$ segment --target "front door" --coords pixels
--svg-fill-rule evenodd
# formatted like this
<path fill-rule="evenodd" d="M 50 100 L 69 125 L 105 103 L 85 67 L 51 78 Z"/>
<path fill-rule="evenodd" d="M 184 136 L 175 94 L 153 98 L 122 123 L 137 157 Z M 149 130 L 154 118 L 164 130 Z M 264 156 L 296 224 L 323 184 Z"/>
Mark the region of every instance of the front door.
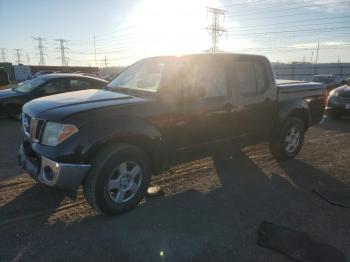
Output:
<path fill-rule="evenodd" d="M 169 126 L 173 133 L 173 137 L 172 142 L 177 149 L 181 149 L 201 147 L 206 147 L 229 138 L 233 136 L 234 132 L 231 128 L 230 119 L 234 105 L 232 94 L 229 84 L 229 78 L 227 72 L 227 62 L 223 56 L 191 56 L 184 58 L 184 64 L 183 69 L 185 72 L 181 74 L 181 88 L 183 91 L 183 107 L 176 112 L 170 117 Z"/>

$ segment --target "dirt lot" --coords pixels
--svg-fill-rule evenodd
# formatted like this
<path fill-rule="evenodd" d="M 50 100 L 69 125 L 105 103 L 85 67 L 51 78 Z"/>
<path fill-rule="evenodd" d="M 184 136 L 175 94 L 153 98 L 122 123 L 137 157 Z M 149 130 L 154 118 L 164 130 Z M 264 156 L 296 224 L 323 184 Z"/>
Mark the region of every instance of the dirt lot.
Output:
<path fill-rule="evenodd" d="M 304 147 L 299 157 L 293 161 L 278 163 L 271 157 L 265 144 L 247 148 L 230 157 L 218 156 L 180 165 L 154 179 L 152 183 L 161 186 L 165 192 L 164 196 L 145 200 L 138 208 L 127 214 L 117 217 L 109 217 L 96 214 L 83 199 L 80 190 L 77 195 L 67 194 L 36 184 L 16 167 L 16 154 L 19 143 L 19 123 L 0 119 L 0 261 L 55 261 L 69 260 L 94 261 L 99 259 L 114 261 L 190 261 L 290 261 L 289 259 L 273 251 L 259 247 L 256 243 L 256 229 L 263 220 L 307 232 L 316 239 L 339 248 L 350 260 L 350 209 L 343 208 L 331 205 L 312 192 L 313 188 L 323 185 L 335 187 L 350 186 L 350 118 L 335 122 L 325 119 L 320 126 L 311 128 L 307 134 Z"/>

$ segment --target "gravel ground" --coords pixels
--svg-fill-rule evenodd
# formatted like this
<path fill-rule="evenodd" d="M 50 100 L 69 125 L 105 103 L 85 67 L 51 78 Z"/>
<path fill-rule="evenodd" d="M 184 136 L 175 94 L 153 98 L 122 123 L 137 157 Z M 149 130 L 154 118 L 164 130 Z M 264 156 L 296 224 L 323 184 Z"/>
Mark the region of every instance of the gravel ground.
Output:
<path fill-rule="evenodd" d="M 138 208 L 127 214 L 117 217 L 110 217 L 96 214 L 83 199 L 80 189 L 76 195 L 61 192 L 36 184 L 16 167 L 16 154 L 19 144 L 19 123 L 0 119 L 0 261 L 94 261 L 98 260 L 125 261 L 291 261 L 284 256 L 256 245 L 256 229 L 262 221 L 268 221 L 291 228 L 307 232 L 316 239 L 334 246 L 344 252 L 348 260 L 350 259 L 350 209 L 343 208 L 331 205 L 311 191 L 316 187 L 324 185 L 338 188 L 350 186 L 350 119 L 335 121 L 325 119 L 320 126 L 311 128 L 307 134 L 302 152 L 296 159 L 288 162 L 278 163 L 270 156 L 266 143 L 247 148 L 231 156 L 220 156 L 202 159 L 173 167 L 171 171 L 154 178 L 151 184 L 161 186 L 165 192 L 164 196 L 144 200 Z"/>

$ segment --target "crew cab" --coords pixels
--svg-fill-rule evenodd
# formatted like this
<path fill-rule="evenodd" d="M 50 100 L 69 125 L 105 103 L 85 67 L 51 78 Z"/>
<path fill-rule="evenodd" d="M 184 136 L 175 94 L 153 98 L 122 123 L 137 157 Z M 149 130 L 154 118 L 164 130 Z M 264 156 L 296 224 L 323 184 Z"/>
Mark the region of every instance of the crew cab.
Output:
<path fill-rule="evenodd" d="M 223 53 L 221 54 L 197 54 L 178 57 L 167 56 L 147 58 L 133 64 L 118 75 L 101 90 L 92 89 L 56 95 L 37 99 L 25 104 L 23 108 L 23 143 L 19 151 L 19 163 L 35 180 L 52 187 L 74 190 L 82 185 L 86 200 L 96 209 L 108 214 L 117 214 L 125 212 L 135 207 L 145 195 L 152 175 L 156 175 L 167 169 L 176 163 L 220 152 L 228 153 L 232 150 L 264 141 L 269 141 L 272 155 L 279 160 L 293 159 L 300 152 L 304 138 L 304 133 L 310 126 L 319 122 L 323 114 L 325 88 L 323 84 L 309 82 L 281 81 L 277 84 L 269 60 L 263 56 Z"/>

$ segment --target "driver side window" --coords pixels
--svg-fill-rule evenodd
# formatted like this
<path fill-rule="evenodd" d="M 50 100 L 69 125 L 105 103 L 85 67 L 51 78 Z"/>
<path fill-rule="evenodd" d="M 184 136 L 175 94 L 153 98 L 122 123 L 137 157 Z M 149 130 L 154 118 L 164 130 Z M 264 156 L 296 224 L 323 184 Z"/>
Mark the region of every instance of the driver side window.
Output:
<path fill-rule="evenodd" d="M 43 86 L 42 85 L 41 92 L 42 94 L 48 96 L 46 95 L 51 95 L 64 92 L 66 91 L 66 87 L 65 80 L 59 79 L 61 80 L 55 80 L 51 81 Z"/>

